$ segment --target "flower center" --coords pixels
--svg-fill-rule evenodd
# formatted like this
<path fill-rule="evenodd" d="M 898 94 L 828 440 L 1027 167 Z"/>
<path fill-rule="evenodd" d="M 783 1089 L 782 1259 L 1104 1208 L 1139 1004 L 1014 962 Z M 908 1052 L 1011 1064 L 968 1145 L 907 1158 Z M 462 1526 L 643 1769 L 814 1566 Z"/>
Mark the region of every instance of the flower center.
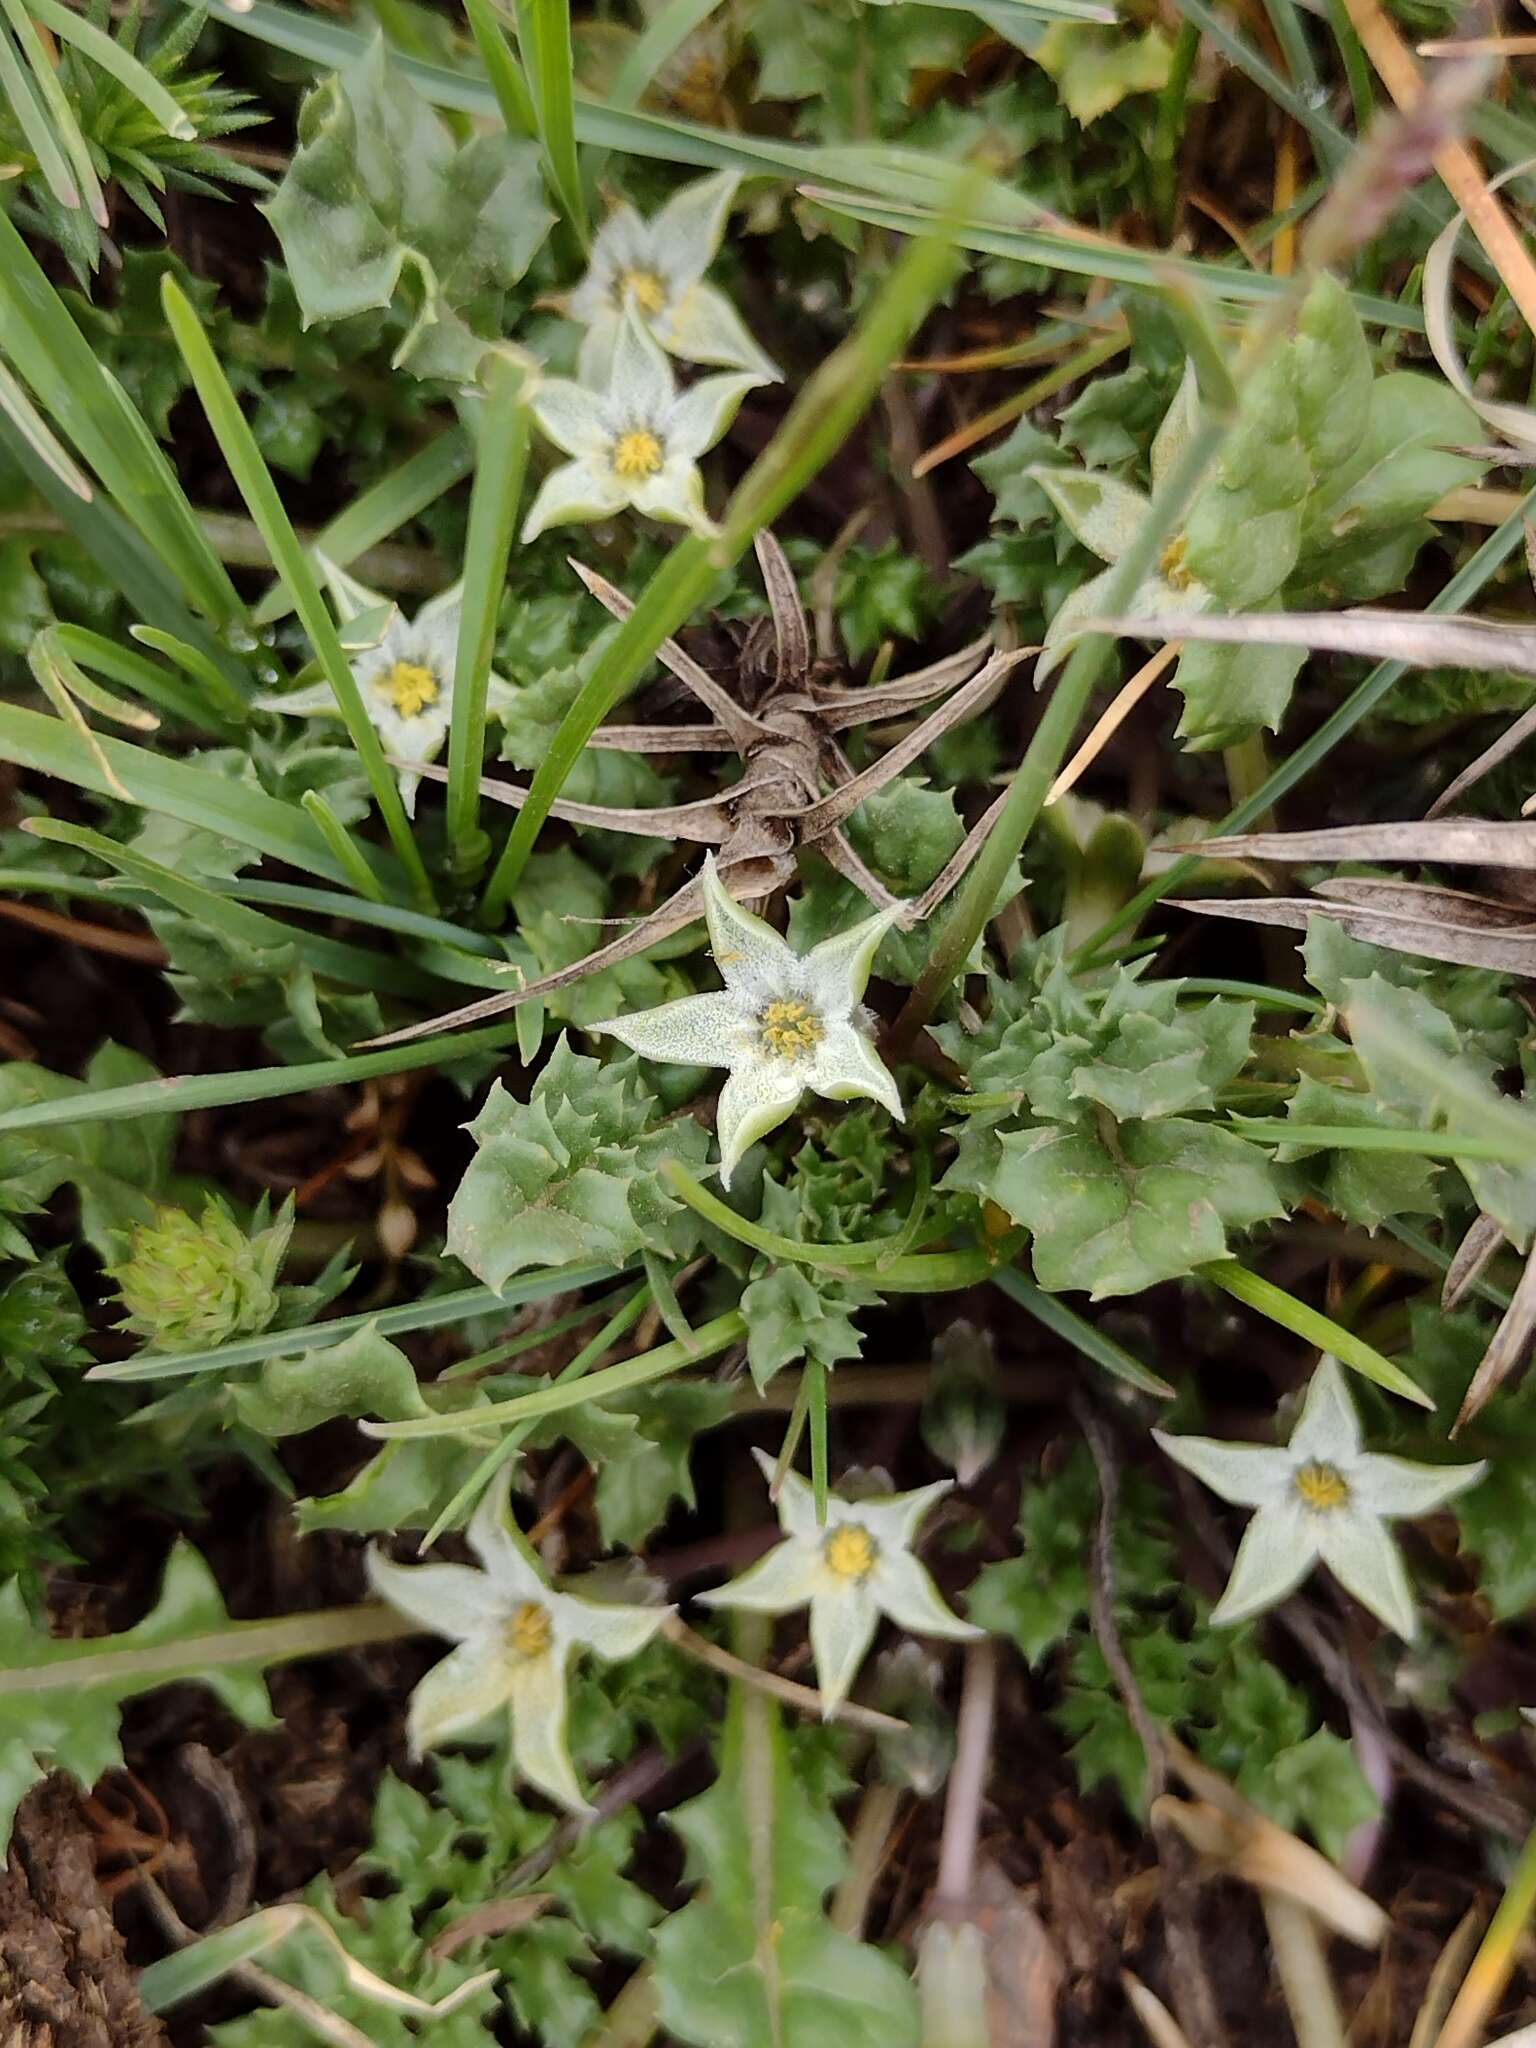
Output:
<path fill-rule="evenodd" d="M 865 1528 L 857 1524 L 843 1524 L 832 1531 L 824 1541 L 823 1555 L 828 1568 L 838 1577 L 848 1579 L 864 1579 L 873 1568 L 876 1557 L 876 1545 Z"/>
<path fill-rule="evenodd" d="M 548 1610 L 539 1602 L 525 1601 L 514 1610 L 509 1629 L 510 1642 L 514 1654 L 521 1659 L 532 1660 L 545 1655 L 551 1647 L 554 1634 Z"/>
<path fill-rule="evenodd" d="M 1159 566 L 1163 580 L 1174 589 L 1181 590 L 1188 589 L 1195 579 L 1185 563 L 1187 544 L 1184 535 L 1177 535 L 1169 542 L 1162 553 Z"/>
<path fill-rule="evenodd" d="M 440 695 L 440 686 L 434 672 L 424 665 L 401 659 L 396 661 L 379 683 L 378 688 L 400 716 L 409 718 L 435 703 Z"/>
<path fill-rule="evenodd" d="M 664 281 L 655 271 L 635 268 L 622 272 L 617 281 L 617 293 L 621 306 L 627 294 L 632 294 L 637 305 L 645 314 L 654 315 L 660 313 L 666 305 L 668 294 Z"/>
<path fill-rule="evenodd" d="M 767 1050 L 782 1057 L 793 1058 L 811 1052 L 824 1035 L 824 1026 L 810 1006 L 802 1000 L 785 998 L 770 1002 L 759 1017 L 760 1034 Z"/>
<path fill-rule="evenodd" d="M 1351 1487 L 1343 1476 L 1334 1466 L 1321 1462 L 1308 1462 L 1296 1471 L 1293 1482 L 1295 1490 L 1306 1506 L 1316 1511 L 1326 1511 L 1340 1508 L 1348 1502 Z"/>
<path fill-rule="evenodd" d="M 633 429 L 618 437 L 612 452 L 612 463 L 615 473 L 623 478 L 637 480 L 654 475 L 662 469 L 664 457 L 661 442 L 655 434 L 645 429 Z"/>

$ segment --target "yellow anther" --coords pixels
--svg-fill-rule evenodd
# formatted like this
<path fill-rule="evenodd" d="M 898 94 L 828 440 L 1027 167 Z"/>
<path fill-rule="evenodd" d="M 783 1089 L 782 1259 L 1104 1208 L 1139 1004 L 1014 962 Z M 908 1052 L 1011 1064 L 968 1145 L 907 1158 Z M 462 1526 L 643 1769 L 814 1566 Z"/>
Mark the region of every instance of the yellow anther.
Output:
<path fill-rule="evenodd" d="M 381 680 L 378 686 L 400 716 L 409 718 L 435 703 L 440 695 L 440 685 L 433 671 L 424 665 L 404 660 L 397 660 Z"/>
<path fill-rule="evenodd" d="M 830 1533 L 823 1546 L 823 1555 L 828 1568 L 840 1578 L 863 1579 L 872 1570 L 876 1557 L 876 1547 L 866 1528 L 852 1523 L 839 1526 Z"/>
<path fill-rule="evenodd" d="M 767 1005 L 759 1019 L 762 1041 L 769 1051 L 783 1057 L 796 1057 L 812 1051 L 824 1035 L 824 1025 L 807 1003 L 797 999 L 779 999 Z"/>
<path fill-rule="evenodd" d="M 549 1611 L 539 1602 L 525 1601 L 518 1606 L 513 1615 L 509 1630 L 512 1649 L 520 1659 L 535 1659 L 549 1652 L 554 1636 Z"/>
<path fill-rule="evenodd" d="M 1348 1502 L 1350 1489 L 1347 1481 L 1335 1467 L 1322 1462 L 1308 1462 L 1296 1471 L 1293 1482 L 1296 1492 L 1308 1508 L 1322 1511 L 1340 1508 Z"/>
<path fill-rule="evenodd" d="M 1163 580 L 1174 589 L 1182 590 L 1189 588 L 1195 579 L 1185 563 L 1187 544 L 1184 535 L 1177 535 L 1169 542 L 1162 552 L 1159 567 Z"/>
<path fill-rule="evenodd" d="M 662 469 L 664 459 L 662 446 L 657 436 L 646 429 L 633 429 L 620 436 L 612 450 L 612 465 L 616 474 L 627 479 L 640 479 L 654 475 Z"/>
<path fill-rule="evenodd" d="M 667 304 L 668 293 L 663 279 L 653 270 L 631 269 L 621 273 L 617 282 L 617 295 L 621 304 L 628 295 L 632 294 L 635 302 L 644 313 L 651 315 L 659 314 Z"/>

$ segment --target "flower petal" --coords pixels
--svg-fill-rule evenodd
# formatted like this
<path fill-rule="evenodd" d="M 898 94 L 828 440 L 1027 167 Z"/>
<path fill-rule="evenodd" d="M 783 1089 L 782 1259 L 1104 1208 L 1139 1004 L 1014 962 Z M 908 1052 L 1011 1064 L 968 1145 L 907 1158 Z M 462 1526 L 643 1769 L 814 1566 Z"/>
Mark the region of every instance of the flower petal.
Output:
<path fill-rule="evenodd" d="M 753 1055 L 748 1062 L 733 1066 L 719 1097 L 716 1115 L 716 1131 L 721 1153 L 720 1186 L 728 1190 L 732 1172 L 750 1146 L 779 1126 L 794 1110 L 804 1094 L 804 1080 L 799 1064 L 765 1055 Z"/>
<path fill-rule="evenodd" d="M 511 1473 L 504 1467 L 501 1476 L 489 1486 L 477 1505 L 466 1532 L 470 1548 L 480 1560 L 496 1592 L 503 1614 L 525 1600 L 547 1603 L 551 1589 L 514 1536 L 507 1520 Z"/>
<path fill-rule="evenodd" d="M 872 1099 L 881 1104 L 896 1119 L 903 1117 L 903 1106 L 896 1081 L 867 1038 L 850 1023 L 829 1021 L 807 1068 L 808 1085 L 817 1093 L 831 1100 Z"/>
<path fill-rule="evenodd" d="M 623 270 L 637 266 L 638 253 L 649 244 L 649 230 L 632 205 L 623 201 L 608 214 L 594 235 L 588 269 L 565 301 L 565 310 L 569 318 L 579 322 L 591 322 L 613 306 L 617 279 Z"/>
<path fill-rule="evenodd" d="M 445 643 L 451 650 L 456 644 L 464 599 L 464 584 L 462 577 L 426 601 L 415 613 L 412 623 L 413 630 L 442 636 L 441 644 Z"/>
<path fill-rule="evenodd" d="M 928 1571 L 909 1550 L 882 1551 L 868 1582 L 879 1608 L 899 1626 L 915 1633 L 957 1640 L 975 1640 L 987 1632 L 957 1616 L 944 1601 Z"/>
<path fill-rule="evenodd" d="M 725 1585 L 693 1596 L 704 1605 L 775 1615 L 780 1615 L 806 1605 L 818 1591 L 822 1577 L 819 1549 L 796 1538 L 786 1539 Z"/>
<path fill-rule="evenodd" d="M 695 458 L 716 444 L 732 421 L 746 393 L 756 387 L 761 380 L 748 371 L 704 377 L 682 394 L 672 407 L 666 424 L 668 452 Z"/>
<path fill-rule="evenodd" d="M 608 402 L 610 432 L 616 417 L 627 426 L 636 425 L 654 428 L 664 423 L 672 409 L 676 388 L 672 370 L 658 344 L 643 323 L 631 299 L 621 313 L 614 344 L 610 385 L 605 395 Z"/>
<path fill-rule="evenodd" d="M 789 992 L 796 987 L 802 964 L 783 938 L 764 920 L 745 909 L 725 889 L 713 854 L 708 854 L 702 870 L 702 886 L 712 955 L 729 988 L 742 991 L 753 1004 Z"/>
<path fill-rule="evenodd" d="M 610 1661 L 634 1656 L 652 1640 L 676 1609 L 669 1605 L 647 1606 L 630 1603 L 600 1602 L 569 1594 L 546 1595 L 558 1634 L 567 1641 L 575 1643 Z"/>
<path fill-rule="evenodd" d="M 719 529 L 709 516 L 705 504 L 703 478 L 696 464 L 680 456 L 668 459 L 655 475 L 640 480 L 630 487 L 628 499 L 635 509 L 653 518 L 686 526 L 703 537 L 712 537 Z"/>
<path fill-rule="evenodd" d="M 1358 1416 L 1341 1367 L 1333 1357 L 1322 1356 L 1309 1384 L 1289 1446 L 1293 1461 L 1321 1460 L 1344 1466 L 1358 1454 L 1361 1440 Z"/>
<path fill-rule="evenodd" d="M 1245 1620 L 1282 1600 L 1299 1585 L 1311 1569 L 1317 1556 L 1315 1531 L 1297 1508 L 1269 1507 L 1256 1514 L 1242 1538 L 1227 1587 L 1210 1616 L 1215 1625 L 1229 1625 Z"/>
<path fill-rule="evenodd" d="M 618 330 L 619 318 L 617 310 L 610 304 L 603 312 L 595 317 L 583 337 L 578 355 L 577 368 L 578 381 L 594 390 L 606 390 L 612 379 L 613 350 Z"/>
<path fill-rule="evenodd" d="M 1146 519 L 1151 503 L 1142 493 L 1102 472 L 1042 464 L 1029 466 L 1025 472 L 1043 490 L 1075 537 L 1103 560 L 1113 564 L 1129 549 Z"/>
<path fill-rule="evenodd" d="M 529 400 L 530 409 L 545 435 L 566 453 L 575 457 L 595 456 L 606 449 L 610 436 L 609 426 L 598 393 L 570 379 L 549 378 L 538 381 Z"/>
<path fill-rule="evenodd" d="M 1319 1538 L 1319 1554 L 1342 1586 L 1381 1621 L 1405 1639 L 1411 1640 L 1418 1630 L 1414 1598 L 1399 1549 L 1379 1519 L 1366 1510 L 1351 1507 L 1337 1510 L 1323 1518 Z"/>
<path fill-rule="evenodd" d="M 782 373 L 756 342 L 730 300 L 714 286 L 695 281 L 681 292 L 652 324 L 658 339 L 669 352 L 690 362 L 738 368 L 752 373 L 754 383 L 781 381 Z"/>
<path fill-rule="evenodd" d="M 823 1697 L 823 1714 L 827 1718 L 846 1697 L 874 1637 L 880 1616 L 871 1580 L 834 1582 L 827 1574 L 822 1588 L 811 1601 L 810 1635 L 818 1687 Z"/>
<path fill-rule="evenodd" d="M 729 211 L 740 182 L 740 174 L 734 171 L 720 171 L 693 181 L 678 189 L 648 224 L 650 241 L 657 259 L 670 278 L 682 285 L 700 277 L 719 251 Z"/>
<path fill-rule="evenodd" d="M 884 1549 L 910 1549 L 918 1530 L 936 1503 L 954 1488 L 954 1480 L 940 1480 L 904 1493 L 867 1496 L 856 1504 L 858 1513 Z"/>
<path fill-rule="evenodd" d="M 275 693 L 259 696 L 253 700 L 255 708 L 284 714 L 341 716 L 340 707 L 328 681 L 284 693 Z"/>
<path fill-rule="evenodd" d="M 567 1744 L 567 1688 L 564 1656 L 553 1650 L 537 1658 L 516 1660 L 511 1666 L 512 1758 L 515 1771 L 557 1803 L 580 1815 L 592 1811 L 578 1782 Z"/>
<path fill-rule="evenodd" d="M 499 1653 L 490 1637 L 460 1645 L 429 1671 L 411 1695 L 408 1713 L 408 1740 L 415 1756 L 476 1728 L 507 1701 L 511 1689 L 510 1660 Z"/>
<path fill-rule="evenodd" d="M 788 1535 L 795 1536 L 819 1546 L 826 1528 L 817 1517 L 814 1488 L 792 1468 L 786 1468 L 775 1503 L 781 1526 Z M 753 1454 L 770 1488 L 778 1468 L 778 1460 L 774 1455 L 760 1448 L 754 1448 Z M 838 1517 L 838 1510 L 843 1504 L 834 1496 L 828 1502 L 828 1525 Z"/>
<path fill-rule="evenodd" d="M 1155 491 L 1188 447 L 1199 421 L 1199 401 L 1198 380 L 1194 365 L 1192 361 L 1186 363 L 1185 372 L 1174 398 L 1153 439 L 1150 456 L 1152 486 Z"/>
<path fill-rule="evenodd" d="M 366 612 L 389 606 L 390 601 L 386 596 L 364 585 L 321 550 L 316 549 L 315 559 L 325 581 L 338 621 L 343 625 Z"/>
<path fill-rule="evenodd" d="M 864 994 L 877 951 L 886 933 L 898 923 L 903 909 L 894 905 L 817 944 L 803 959 L 807 985 L 824 1014 L 849 1017 Z"/>
<path fill-rule="evenodd" d="M 578 459 L 557 468 L 546 477 L 530 509 L 520 535 L 525 544 L 553 525 L 602 519 L 620 510 L 629 501 L 627 492 L 606 463 Z"/>
<path fill-rule="evenodd" d="M 745 1020 L 741 1006 L 724 992 L 713 992 L 688 997 L 628 1016 L 596 1022 L 586 1028 L 612 1036 L 646 1059 L 709 1066 L 729 1065 L 743 1055 Z"/>
<path fill-rule="evenodd" d="M 1362 1453 L 1351 1468 L 1349 1483 L 1360 1508 L 1379 1517 L 1413 1517 L 1428 1514 L 1478 1483 L 1487 1471 L 1487 1461 L 1447 1466 L 1434 1467 L 1396 1457 Z"/>
<path fill-rule="evenodd" d="M 504 1611 L 493 1582 L 485 1573 L 464 1565 L 437 1563 L 415 1566 L 400 1565 L 371 1548 L 366 1555 L 367 1575 L 375 1591 L 392 1606 L 430 1632 L 463 1641 L 495 1625 Z"/>
<path fill-rule="evenodd" d="M 1277 1504 L 1286 1496 L 1295 1462 L 1288 1451 L 1233 1443 L 1207 1437 L 1175 1435 L 1155 1429 L 1150 1433 L 1163 1451 L 1223 1499 L 1252 1509 Z"/>

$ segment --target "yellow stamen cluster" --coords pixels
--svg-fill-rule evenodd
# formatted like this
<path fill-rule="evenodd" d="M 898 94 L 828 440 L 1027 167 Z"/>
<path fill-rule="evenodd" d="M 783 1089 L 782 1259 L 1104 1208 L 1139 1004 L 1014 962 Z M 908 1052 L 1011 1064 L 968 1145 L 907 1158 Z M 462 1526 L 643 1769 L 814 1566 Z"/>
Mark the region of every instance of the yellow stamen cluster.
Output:
<path fill-rule="evenodd" d="M 529 1660 L 544 1656 L 552 1646 L 553 1630 L 549 1612 L 541 1603 L 526 1600 L 518 1606 L 513 1615 L 509 1630 L 511 1646 L 516 1656 Z"/>
<path fill-rule="evenodd" d="M 1311 1462 L 1299 1467 L 1294 1476 L 1294 1489 L 1308 1508 L 1321 1511 L 1340 1508 L 1348 1502 L 1350 1489 L 1347 1481 L 1335 1467 L 1322 1462 Z"/>
<path fill-rule="evenodd" d="M 783 1057 L 795 1057 L 811 1052 L 824 1035 L 824 1025 L 805 1001 L 785 998 L 773 1001 L 762 1011 L 759 1022 L 763 1043 L 769 1051 Z"/>
<path fill-rule="evenodd" d="M 409 718 L 435 703 L 440 695 L 440 685 L 433 671 L 424 665 L 401 659 L 396 661 L 380 681 L 379 688 L 400 716 Z"/>
<path fill-rule="evenodd" d="M 1195 579 L 1185 563 L 1187 544 L 1184 536 L 1178 535 L 1167 544 L 1160 558 L 1160 570 L 1163 580 L 1174 589 L 1180 590 L 1187 589 Z"/>
<path fill-rule="evenodd" d="M 838 1578 L 863 1579 L 872 1570 L 876 1557 L 876 1545 L 865 1528 L 856 1524 L 842 1524 L 829 1534 L 823 1545 L 823 1556 L 828 1567 Z"/>
<path fill-rule="evenodd" d="M 642 269 L 630 269 L 621 273 L 617 281 L 617 296 L 621 305 L 630 293 L 641 311 L 649 315 L 656 315 L 665 308 L 668 296 L 665 282 L 656 272 Z"/>
<path fill-rule="evenodd" d="M 654 475 L 663 467 L 663 448 L 657 436 L 646 429 L 633 429 L 621 435 L 615 443 L 612 453 L 612 465 L 617 475 L 627 479 L 635 480 Z"/>

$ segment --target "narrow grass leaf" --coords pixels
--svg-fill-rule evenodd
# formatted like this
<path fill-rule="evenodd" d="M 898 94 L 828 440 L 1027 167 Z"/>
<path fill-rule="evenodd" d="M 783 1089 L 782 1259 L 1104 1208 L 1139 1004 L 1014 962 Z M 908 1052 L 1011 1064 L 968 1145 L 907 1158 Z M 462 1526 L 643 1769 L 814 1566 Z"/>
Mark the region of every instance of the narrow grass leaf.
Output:
<path fill-rule="evenodd" d="M 1331 1354 L 1384 1389 L 1431 1411 L 1435 1404 L 1408 1375 L 1354 1333 L 1236 1261 L 1227 1259 L 1197 1268 L 1200 1276 L 1309 1344 Z"/>
<path fill-rule="evenodd" d="M 430 905 L 433 890 L 398 789 L 313 572 L 290 523 L 270 473 L 197 314 L 173 278 L 162 279 L 162 300 L 171 329 L 221 450 L 315 650 L 365 772 L 394 848 L 419 897 Z"/>

